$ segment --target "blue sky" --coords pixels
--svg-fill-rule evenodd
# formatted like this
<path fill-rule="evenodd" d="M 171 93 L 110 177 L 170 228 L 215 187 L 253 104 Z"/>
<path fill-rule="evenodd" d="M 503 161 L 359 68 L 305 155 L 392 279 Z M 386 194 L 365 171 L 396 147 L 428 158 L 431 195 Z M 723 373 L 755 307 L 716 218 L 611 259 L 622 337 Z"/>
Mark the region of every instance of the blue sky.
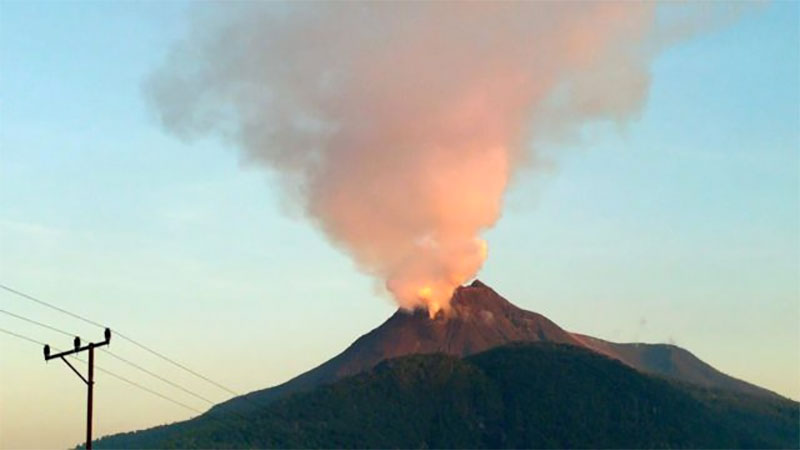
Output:
<path fill-rule="evenodd" d="M 216 141 L 182 142 L 163 132 L 144 103 L 140 86 L 184 28 L 186 3 L 21 3 L 0 2 L 0 281 L 121 330 L 241 392 L 270 386 L 324 361 L 388 317 L 396 307 L 355 266 L 284 202 L 270 175 L 239 163 L 237 152 Z M 798 3 L 776 2 L 749 12 L 735 23 L 674 46 L 655 59 L 648 102 L 640 117 L 621 128 L 602 124 L 585 129 L 581 140 L 550 152 L 554 170 L 520 175 L 507 195 L 504 217 L 488 234 L 491 255 L 479 277 L 520 306 L 540 312 L 567 329 L 619 341 L 675 342 L 726 373 L 800 399 L 800 230 L 798 184 L 800 125 Z M 0 447 L 70 446 L 82 440 L 83 415 L 65 414 L 83 406 L 83 386 L 66 368 L 43 362 L 38 347 L 0 334 Z M 98 380 L 96 435 L 187 418 L 192 413 L 111 380 Z M 98 330 L 0 292 L 0 307 L 90 337 Z M 219 401 L 226 396 L 119 341 L 113 351 L 149 365 Z M 0 327 L 57 344 L 65 337 L 0 315 Z M 180 393 L 133 373 L 131 377 L 178 398 Z M 97 363 L 124 374 L 128 370 L 100 354 Z"/>

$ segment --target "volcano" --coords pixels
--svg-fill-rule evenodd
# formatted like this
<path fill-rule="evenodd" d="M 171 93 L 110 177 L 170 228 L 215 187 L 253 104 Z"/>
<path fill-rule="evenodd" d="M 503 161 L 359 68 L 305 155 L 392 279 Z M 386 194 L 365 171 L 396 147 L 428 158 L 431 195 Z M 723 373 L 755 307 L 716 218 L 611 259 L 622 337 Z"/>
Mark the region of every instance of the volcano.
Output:
<path fill-rule="evenodd" d="M 244 410 L 267 404 L 292 393 L 308 390 L 371 369 L 382 361 L 407 355 L 442 353 L 460 357 L 464 357 L 509 344 L 542 342 L 580 347 L 619 361 L 643 373 L 652 374 L 704 387 L 770 397 L 780 397 L 773 392 L 724 374 L 680 347 L 666 344 L 616 343 L 581 334 L 568 332 L 544 316 L 517 307 L 478 279 L 469 284 L 455 289 L 448 311 L 439 311 L 432 319 L 425 310 L 406 311 L 399 309 L 380 326 L 359 338 L 340 354 L 324 363 L 278 386 L 250 393 L 215 406 L 213 410 Z"/>
<path fill-rule="evenodd" d="M 542 315 L 515 306 L 478 280 L 455 290 L 449 308 L 430 317 L 427 311 L 397 311 L 377 328 L 364 335 L 332 359 L 280 385 L 233 398 L 188 421 L 104 437 L 96 442 L 98 448 L 625 448 L 794 448 L 798 440 L 798 403 L 720 372 L 682 348 L 663 344 L 615 343 L 565 330 Z"/>

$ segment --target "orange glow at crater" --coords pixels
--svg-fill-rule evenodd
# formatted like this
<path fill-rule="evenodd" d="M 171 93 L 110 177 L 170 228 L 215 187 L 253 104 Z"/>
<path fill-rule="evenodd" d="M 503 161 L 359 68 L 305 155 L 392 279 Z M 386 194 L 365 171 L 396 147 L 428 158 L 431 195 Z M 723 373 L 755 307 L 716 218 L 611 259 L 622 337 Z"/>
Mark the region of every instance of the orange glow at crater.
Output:
<path fill-rule="evenodd" d="M 419 290 L 417 294 L 421 299 L 425 299 L 430 298 L 431 294 L 432 294 L 432 290 L 430 286 L 425 286 Z"/>

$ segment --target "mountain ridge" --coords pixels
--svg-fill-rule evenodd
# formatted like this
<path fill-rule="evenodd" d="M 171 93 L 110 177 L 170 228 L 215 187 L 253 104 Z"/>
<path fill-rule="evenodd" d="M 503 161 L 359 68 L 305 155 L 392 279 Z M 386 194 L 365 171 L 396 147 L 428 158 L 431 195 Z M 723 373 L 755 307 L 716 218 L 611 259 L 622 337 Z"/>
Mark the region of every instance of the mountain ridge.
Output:
<path fill-rule="evenodd" d="M 697 387 L 645 374 L 606 356 L 575 345 L 538 342 L 505 345 L 463 358 L 444 354 L 415 354 L 382 361 L 375 367 L 330 384 L 282 398 L 258 410 L 203 415 L 185 422 L 101 438 L 95 448 L 797 448 L 799 409 L 796 402 Z"/>
<path fill-rule="evenodd" d="M 777 398 L 785 398 L 775 392 L 729 375 L 720 371 L 702 360 L 688 350 L 672 344 L 644 343 L 616 343 L 577 333 L 571 333 L 577 338 L 581 340 L 586 348 L 620 361 L 627 365 L 643 372 L 666 377 L 708 388 L 716 388 L 755 395 Z"/>
<path fill-rule="evenodd" d="M 342 352 L 325 362 L 279 385 L 249 393 L 214 406 L 212 410 L 229 408 L 246 409 L 265 404 L 289 394 L 317 387 L 369 369 L 385 360 L 411 354 L 443 353 L 463 357 L 482 352 L 491 348 L 518 342 L 546 342 L 578 346 L 617 360 L 639 371 L 712 388 L 718 388 L 762 396 L 781 397 L 776 393 L 730 376 L 705 363 L 687 350 L 668 344 L 616 343 L 565 330 L 543 315 L 517 307 L 480 280 L 475 279 L 471 284 L 456 288 L 448 310 L 440 310 L 432 319 L 425 310 L 406 311 L 399 309 L 379 326 L 359 337 Z"/>

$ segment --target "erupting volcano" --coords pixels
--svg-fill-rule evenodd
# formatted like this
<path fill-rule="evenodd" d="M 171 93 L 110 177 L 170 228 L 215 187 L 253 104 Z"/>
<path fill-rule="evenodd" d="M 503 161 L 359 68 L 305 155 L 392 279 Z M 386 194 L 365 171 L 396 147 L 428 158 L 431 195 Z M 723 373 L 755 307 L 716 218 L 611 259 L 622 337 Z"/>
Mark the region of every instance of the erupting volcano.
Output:
<path fill-rule="evenodd" d="M 781 447 L 797 441 L 797 404 L 759 387 L 721 373 L 682 348 L 667 344 L 615 343 L 567 331 L 542 315 L 517 307 L 481 281 L 456 288 L 446 310 L 435 312 L 422 306 L 410 311 L 401 307 L 381 325 L 359 338 L 336 357 L 278 386 L 235 397 L 190 420 L 130 434 L 120 434 L 98 442 L 108 448 L 219 447 L 310 448 L 321 447 L 362 448 L 548 448 L 547 442 L 559 447 L 655 448 L 660 447 L 744 448 Z M 575 435 L 583 436 L 586 422 L 598 429 L 576 445 Z M 524 436 L 518 440 L 507 441 L 517 433 Z"/>
<path fill-rule="evenodd" d="M 680 347 L 665 344 L 615 343 L 565 330 L 544 316 L 518 307 L 507 300 L 481 281 L 475 280 L 471 284 L 456 288 L 445 310 L 437 311 L 421 306 L 411 311 L 400 308 L 381 325 L 358 339 L 340 354 L 317 367 L 278 386 L 248 394 L 246 399 L 236 398 L 220 405 L 216 408 L 249 408 L 254 404 L 250 399 L 260 402 L 268 402 L 297 391 L 302 391 L 368 370 L 382 361 L 412 354 L 442 353 L 464 357 L 497 347 L 514 343 L 541 342 L 570 345 L 587 349 L 619 361 L 642 372 L 655 374 L 703 386 L 772 397 L 776 394 L 720 372 Z"/>

